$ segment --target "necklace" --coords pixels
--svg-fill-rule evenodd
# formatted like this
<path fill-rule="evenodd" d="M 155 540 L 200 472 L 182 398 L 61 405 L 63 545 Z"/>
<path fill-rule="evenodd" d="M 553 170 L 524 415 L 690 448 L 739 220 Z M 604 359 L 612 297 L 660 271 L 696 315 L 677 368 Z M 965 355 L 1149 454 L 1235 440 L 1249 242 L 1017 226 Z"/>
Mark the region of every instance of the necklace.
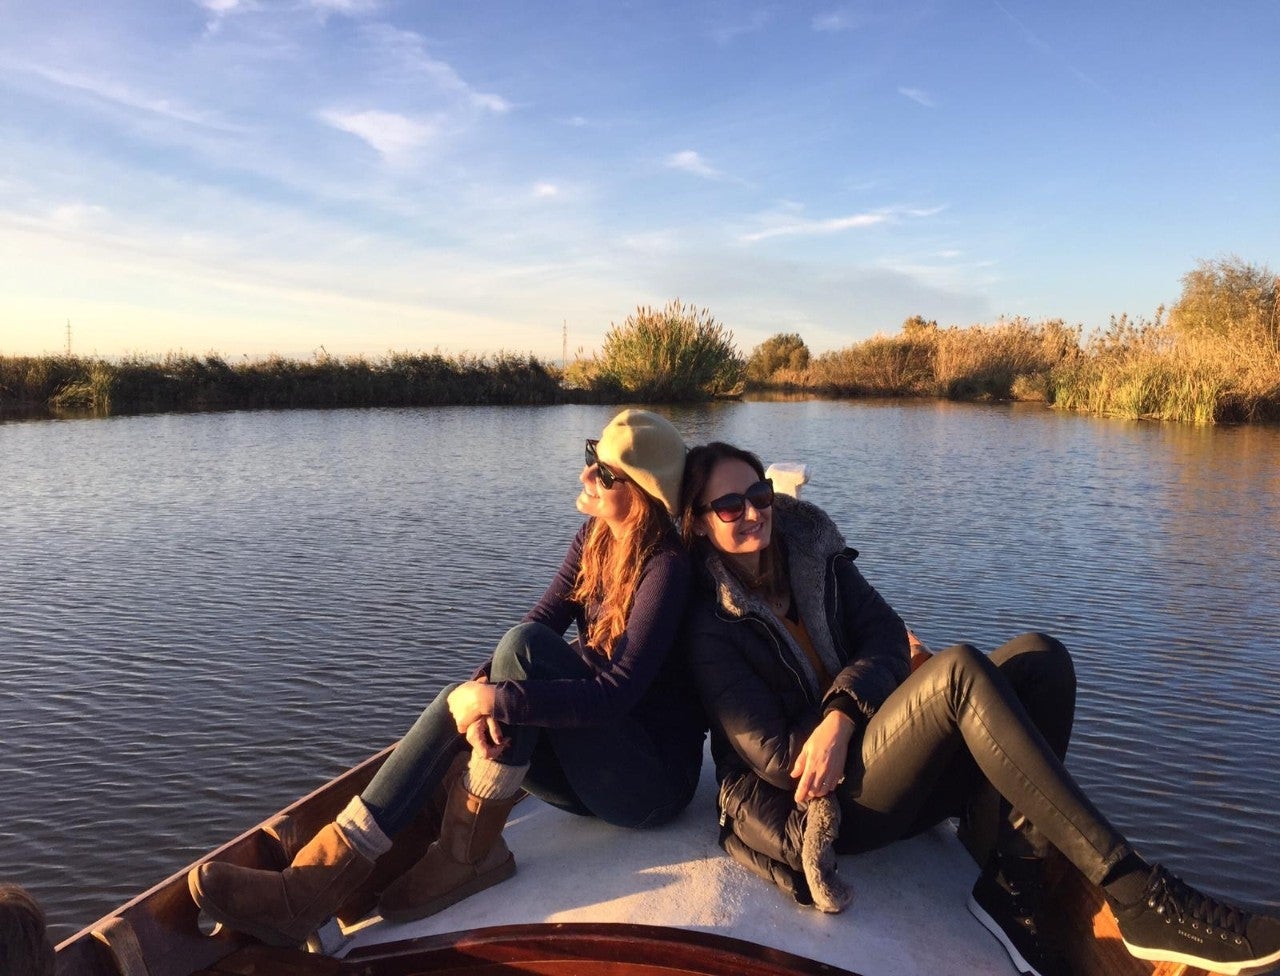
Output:
<path fill-rule="evenodd" d="M 772 612 L 779 617 L 785 616 L 791 604 L 791 595 L 789 591 L 781 594 L 768 594 L 766 597 L 767 604 Z"/>

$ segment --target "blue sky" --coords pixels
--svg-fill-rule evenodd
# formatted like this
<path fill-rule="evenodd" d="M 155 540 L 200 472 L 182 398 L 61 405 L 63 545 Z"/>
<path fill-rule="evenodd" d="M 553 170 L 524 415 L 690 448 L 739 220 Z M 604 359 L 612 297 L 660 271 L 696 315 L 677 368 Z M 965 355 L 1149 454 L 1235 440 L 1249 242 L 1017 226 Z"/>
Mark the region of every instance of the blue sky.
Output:
<path fill-rule="evenodd" d="M 570 351 L 597 349 L 610 323 L 674 297 L 709 308 L 747 351 L 774 332 L 799 332 L 816 353 L 897 328 L 914 313 L 959 326 L 1017 315 L 1102 327 L 1111 314 L 1147 315 L 1178 297 L 1181 276 L 1202 260 L 1231 255 L 1280 271 L 1280 5 L 1276 0 L 1034 3 L 1029 0 L 958 0 L 831 3 L 361 0 L 0 1 L 0 355 L 61 351 L 68 319 L 78 354 L 215 352 L 230 356 L 510 350 L 559 359 L 566 324 Z"/>

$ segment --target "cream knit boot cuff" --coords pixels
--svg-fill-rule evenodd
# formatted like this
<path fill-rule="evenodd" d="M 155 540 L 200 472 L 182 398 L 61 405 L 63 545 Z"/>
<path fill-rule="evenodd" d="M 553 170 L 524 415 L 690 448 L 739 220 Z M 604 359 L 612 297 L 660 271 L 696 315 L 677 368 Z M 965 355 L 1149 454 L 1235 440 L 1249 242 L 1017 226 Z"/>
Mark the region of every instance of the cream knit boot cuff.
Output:
<path fill-rule="evenodd" d="M 380 827 L 361 797 L 356 795 L 334 820 L 353 848 L 368 860 L 374 860 L 391 848 L 391 840 Z"/>
<path fill-rule="evenodd" d="M 528 763 L 518 765 L 509 765 L 484 758 L 480 753 L 472 751 L 463 785 L 470 793 L 481 799 L 504 799 L 513 795 L 520 786 L 529 767 Z"/>

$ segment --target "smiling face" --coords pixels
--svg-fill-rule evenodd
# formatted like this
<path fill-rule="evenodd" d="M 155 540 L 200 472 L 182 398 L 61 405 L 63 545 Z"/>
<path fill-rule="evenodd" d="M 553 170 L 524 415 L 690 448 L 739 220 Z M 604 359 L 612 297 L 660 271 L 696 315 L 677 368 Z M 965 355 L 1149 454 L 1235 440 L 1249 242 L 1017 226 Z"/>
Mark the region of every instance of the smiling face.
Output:
<path fill-rule="evenodd" d="M 715 512 L 707 511 L 697 516 L 694 533 L 707 538 L 714 547 L 751 575 L 759 573 L 760 553 L 770 545 L 772 524 L 772 508 L 758 509 L 748 502 L 741 518 L 732 522 L 723 522 Z M 717 462 L 696 504 L 702 507 L 714 500 L 731 493 L 743 494 L 761 479 L 758 474 L 747 462 L 733 458 L 727 458 Z"/>
<path fill-rule="evenodd" d="M 634 500 L 627 483 L 621 480 L 615 480 L 612 488 L 606 489 L 601 479 L 596 464 L 585 465 L 579 477 L 582 489 L 576 500 L 576 506 L 579 512 L 590 517 L 600 518 L 608 524 L 612 531 L 621 526 L 629 513 Z"/>

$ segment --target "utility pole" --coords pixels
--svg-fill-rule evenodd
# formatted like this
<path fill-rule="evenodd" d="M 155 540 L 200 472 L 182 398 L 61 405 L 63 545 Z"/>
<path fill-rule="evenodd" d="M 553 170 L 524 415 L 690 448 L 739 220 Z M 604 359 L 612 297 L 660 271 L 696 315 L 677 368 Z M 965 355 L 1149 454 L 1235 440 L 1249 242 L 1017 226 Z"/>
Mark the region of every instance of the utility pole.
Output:
<path fill-rule="evenodd" d="M 68 318 L 66 325 L 66 355 L 69 359 L 72 354 L 71 324 Z"/>
<path fill-rule="evenodd" d="M 562 368 L 567 366 L 567 319 L 563 319 L 562 344 Z"/>

